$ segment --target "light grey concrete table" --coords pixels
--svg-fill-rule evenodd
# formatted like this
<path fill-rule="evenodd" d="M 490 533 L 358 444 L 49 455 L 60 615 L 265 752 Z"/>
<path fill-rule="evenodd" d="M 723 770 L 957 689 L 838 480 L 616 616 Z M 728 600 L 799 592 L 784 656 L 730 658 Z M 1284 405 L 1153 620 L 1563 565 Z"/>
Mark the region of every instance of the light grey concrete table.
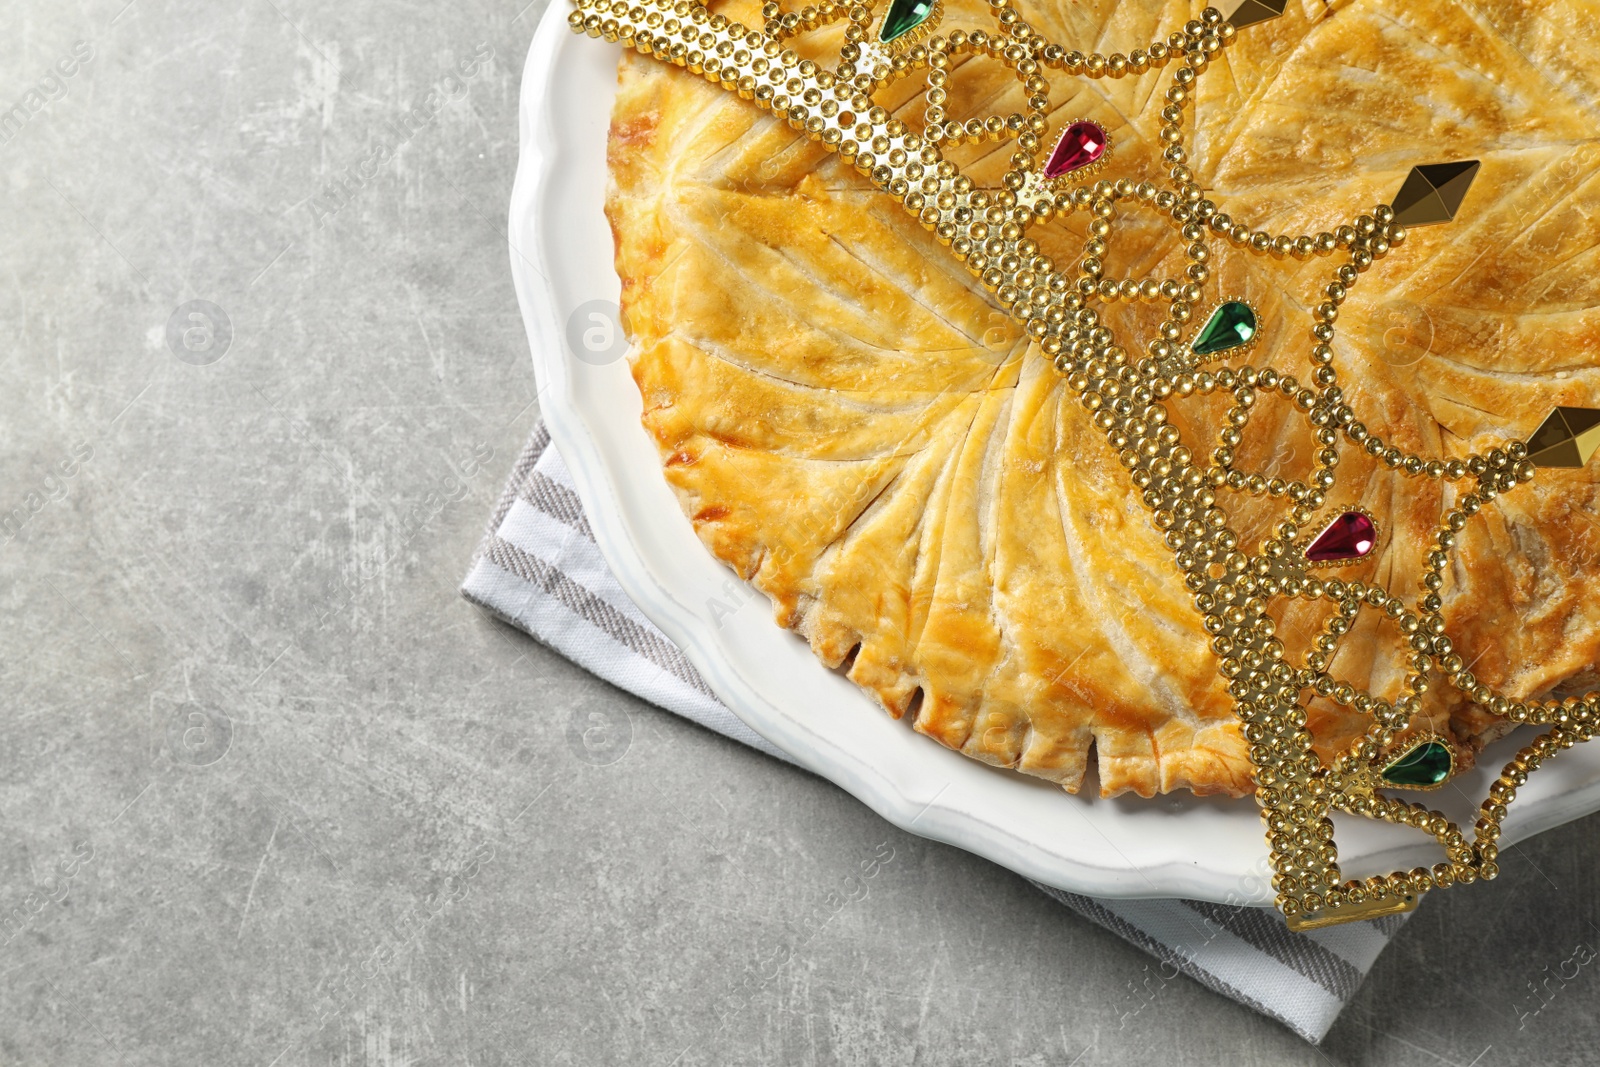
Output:
<path fill-rule="evenodd" d="M 1321 1049 L 1186 980 L 1161 983 L 1145 955 L 1065 912 L 1003 869 L 892 829 L 838 789 L 635 702 L 474 610 L 455 591 L 491 504 L 538 411 L 502 237 L 514 165 L 519 67 L 543 3 L 313 3 L 303 0 L 12 0 L 0 34 L 1 267 L 0 674 L 6 699 L 0 761 L 0 1065 L 979 1064 L 1520 1064 L 1600 1061 L 1599 968 L 1562 966 L 1578 945 L 1596 945 L 1596 819 L 1510 850 L 1500 882 L 1429 899 Z M 568 718 L 601 706 L 631 715 L 634 739 L 623 760 L 596 768 L 568 749 Z M 866 896 L 837 910 L 823 904 L 865 857 L 893 852 Z"/>

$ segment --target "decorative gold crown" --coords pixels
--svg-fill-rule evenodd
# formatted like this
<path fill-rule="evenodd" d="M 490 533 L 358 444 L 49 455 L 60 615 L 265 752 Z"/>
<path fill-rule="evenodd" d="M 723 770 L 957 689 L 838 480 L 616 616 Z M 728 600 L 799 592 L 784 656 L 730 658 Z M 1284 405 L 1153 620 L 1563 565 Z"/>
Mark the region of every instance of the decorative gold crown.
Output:
<path fill-rule="evenodd" d="M 794 13 L 765 2 L 762 29 L 747 27 L 690 0 L 577 0 L 570 26 L 682 66 L 774 112 L 845 158 L 947 244 L 1047 354 L 1116 452 L 1194 597 L 1249 747 L 1280 908 L 1292 929 L 1305 929 L 1410 910 L 1427 890 L 1496 877 L 1500 826 L 1518 789 L 1539 765 L 1597 731 L 1600 696 L 1524 702 L 1496 692 L 1476 679 L 1448 634 L 1439 593 L 1458 533 L 1486 504 L 1535 476 L 1536 467 L 1582 467 L 1600 445 L 1600 411 L 1559 407 L 1529 438 L 1462 459 L 1429 458 L 1389 445 L 1344 401 L 1331 346 L 1341 303 L 1373 263 L 1403 244 L 1406 226 L 1450 221 L 1478 171 L 1474 160 L 1416 167 L 1396 197 L 1328 233 L 1272 235 L 1222 213 L 1196 182 L 1184 144 L 1185 113 L 1208 66 L 1236 40 L 1237 28 L 1281 15 L 1285 0 L 1241 0 L 1229 21 L 1214 7 L 1162 41 L 1123 55 L 1069 51 L 1032 30 L 1008 0 L 988 0 L 996 26 L 934 34 L 943 16 L 940 0 L 889 0 L 884 10 L 827 0 Z M 1414 604 L 1371 582 L 1317 576 L 1319 569 L 1360 561 L 1378 540 L 1378 518 L 1356 509 L 1315 520 L 1326 504 L 1346 442 L 1410 477 L 1461 483 L 1437 527 Z M 1313 312 L 1310 383 L 1267 367 L 1200 368 L 1209 361 L 1241 357 L 1258 337 L 1257 310 L 1243 298 L 1225 298 L 1194 328 L 1209 270 L 1210 234 L 1265 257 L 1342 257 Z M 1051 69 L 1094 78 L 1135 74 L 1173 65 L 1160 131 L 1168 188 L 1130 178 L 1084 180 L 1107 161 L 1110 137 L 1094 122 L 1076 119 L 1061 129 L 1043 163 Z M 1444 814 L 1382 791 L 1441 787 L 1456 770 L 1450 744 L 1408 730 L 1424 694 L 1441 677 L 1496 717 L 1549 727 L 1504 767 L 1483 803 L 1471 838 Z M 1434 836 L 1448 859 L 1429 868 L 1345 881 L 1338 864 L 1333 809 L 1416 828 Z M 1309 477 L 1291 481 L 1238 469 L 1234 454 L 1259 395 L 1275 394 L 1300 409 L 1321 447 Z M 1179 232 L 1190 263 L 1183 278 L 1121 281 L 1105 277 L 1104 259 L 1119 204 L 1156 212 Z M 1398 699 L 1382 700 L 1326 673 L 1340 640 L 1363 608 L 1383 613 L 1393 628 L 1409 671 Z M 959 122 L 943 113 L 951 59 L 962 52 L 986 55 L 1011 69 L 1028 93 L 1025 112 Z M 1371 717 L 1364 735 L 1328 765 L 1314 753 L 1302 698 L 1323 696 Z M 1208 463 L 1196 455 L 1170 420 L 1168 405 L 1222 391 L 1236 402 Z M 1141 357 L 1131 356 L 1091 304 L 1134 298 L 1170 301 L 1170 314 Z M 1288 661 L 1269 607 L 1288 598 L 1331 601 L 1333 609 L 1299 667 Z M 1227 491 L 1284 498 L 1288 513 L 1254 554 L 1243 550 L 1222 502 Z M 999 189 L 979 189 L 941 151 L 941 145 L 1006 139 L 1017 145 Z M 1031 228 L 1080 210 L 1092 216 L 1077 271 L 1062 270 L 1027 236 Z M 875 91 L 924 71 L 924 126 L 914 131 L 873 101 Z M 849 22 L 833 69 L 798 55 L 785 41 L 841 18 Z"/>

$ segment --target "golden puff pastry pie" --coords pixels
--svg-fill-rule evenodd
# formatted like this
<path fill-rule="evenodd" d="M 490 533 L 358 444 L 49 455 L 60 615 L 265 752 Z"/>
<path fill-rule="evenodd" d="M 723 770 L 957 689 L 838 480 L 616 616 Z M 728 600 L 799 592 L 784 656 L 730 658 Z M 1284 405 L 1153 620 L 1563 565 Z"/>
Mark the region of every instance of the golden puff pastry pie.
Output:
<path fill-rule="evenodd" d="M 665 475 L 706 547 L 772 598 L 777 620 L 917 730 L 968 756 L 1079 789 L 1092 767 L 1101 794 L 1248 793 L 1254 788 L 1246 744 L 1190 594 L 1112 450 L 1038 348 L 930 232 L 834 153 L 734 94 L 632 52 L 622 61 L 610 139 L 609 207 L 645 427 L 658 444 Z M 1455 223 L 1414 230 L 1340 307 L 1337 351 L 1350 399 L 1400 449 L 1452 456 L 1529 435 L 1554 406 L 1600 406 L 1600 53 L 1582 43 L 1600 10 L 1583 1 L 1405 4 L 1292 0 L 1284 17 L 1253 29 L 1252 47 L 1230 49 L 1200 88 L 1191 162 L 1208 197 L 1276 232 L 1313 232 L 1336 224 L 1348 205 L 1389 203 L 1414 165 L 1473 159 L 1483 164 Z M 1593 466 L 1546 478 L 1491 506 L 1463 532 L 1444 598 L 1459 650 L 1482 682 L 1520 697 L 1594 684 L 1600 653 L 1600 489 Z M 1219 243 L 1209 293 L 1242 295 L 1259 313 L 1258 363 L 1305 374 L 1312 342 L 1305 331 L 1326 273 L 1316 262 L 1254 257 Z M 1377 545 L 1348 575 L 1420 574 L 1445 491 L 1358 452 L 1342 461 L 1335 504 L 1379 516 Z M 1090 118 L 1112 135 L 1117 171 L 1160 177 L 1161 74 L 1052 81 L 1051 128 Z M 1187 3 L 1037 0 L 1027 16 L 1050 39 L 1126 46 L 1191 17 Z M 1269 474 L 1298 478 L 1318 446 L 1287 404 L 1256 413 L 1242 453 Z M 1120 224 L 1106 273 L 1135 279 L 1182 275 L 1183 249 L 1166 225 L 1132 216 Z M 999 62 L 962 56 L 953 68 L 947 110 L 954 118 L 1020 109 L 1024 88 Z M 1393 691 L 1405 670 L 1363 614 L 1328 671 L 1361 690 Z M 1428 729 L 1452 741 L 1463 761 L 1510 726 L 1441 686 L 1425 708 Z M 1319 754 L 1337 752 L 1366 727 L 1358 712 L 1319 697 L 1308 708 Z M 975 181 L 998 185 L 1012 149 L 1003 142 L 948 150 Z M 1229 409 L 1222 395 L 1180 409 L 1186 439 L 1215 440 Z M 1084 243 L 1086 219 L 1077 213 L 1038 233 L 1044 252 L 1070 263 Z M 1291 651 L 1308 647 L 1322 621 L 1313 604 L 1290 602 L 1278 632 Z M 1121 332 L 1150 337 L 1163 316 L 1159 305 L 1120 302 L 1105 311 Z M 1231 516 L 1246 539 L 1267 536 L 1275 502 L 1241 497 Z M 924 106 L 909 82 L 882 91 L 877 100 L 913 124 Z M 987 10 L 969 0 L 946 0 L 942 32 Z M 838 51 L 837 25 L 809 34 L 807 46 Z M 760 26 L 756 8 L 734 4 L 726 13 Z"/>

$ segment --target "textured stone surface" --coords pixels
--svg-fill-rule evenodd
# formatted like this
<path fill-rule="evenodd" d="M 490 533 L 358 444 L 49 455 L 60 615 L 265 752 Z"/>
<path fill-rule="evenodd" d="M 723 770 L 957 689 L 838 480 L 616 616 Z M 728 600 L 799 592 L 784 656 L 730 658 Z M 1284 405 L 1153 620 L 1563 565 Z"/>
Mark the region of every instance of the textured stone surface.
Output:
<path fill-rule="evenodd" d="M 840 790 L 639 704 L 482 616 L 455 592 L 500 482 L 538 411 L 501 236 L 513 172 L 519 67 L 542 4 L 454 4 L 19 0 L 0 38 L 0 105 L 45 90 L 2 137 L 0 512 L 0 677 L 6 697 L 0 792 L 0 1063 L 35 1065 L 605 1064 L 1494 1064 L 1587 1062 L 1600 1035 L 1598 967 L 1571 962 L 1578 945 L 1597 945 L 1594 818 L 1506 852 L 1502 880 L 1428 900 L 1321 1050 L 1181 978 L 1164 984 L 1147 958 L 983 861 L 893 830 Z M 592 766 L 568 742 L 568 722 L 594 711 L 631 723 L 631 745 L 615 764 Z M 81 39 L 93 53 L 70 77 L 47 78 Z M 457 85 L 444 79 L 486 46 L 495 57 Z M 893 854 L 859 891 L 849 880 L 867 859 Z"/>

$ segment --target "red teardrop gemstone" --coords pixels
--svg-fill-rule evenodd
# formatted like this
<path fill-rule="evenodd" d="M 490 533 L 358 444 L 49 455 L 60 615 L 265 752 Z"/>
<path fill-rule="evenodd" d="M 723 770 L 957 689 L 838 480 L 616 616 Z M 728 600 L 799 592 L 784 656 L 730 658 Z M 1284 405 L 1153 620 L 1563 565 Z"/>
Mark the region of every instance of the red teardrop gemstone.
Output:
<path fill-rule="evenodd" d="M 1306 559 L 1312 562 L 1328 562 L 1357 559 L 1367 556 L 1375 546 L 1377 534 L 1376 526 L 1368 516 L 1359 512 L 1348 512 L 1335 519 L 1322 531 L 1305 552 Z"/>
<path fill-rule="evenodd" d="M 1087 120 L 1080 120 L 1069 125 L 1058 141 L 1045 168 L 1045 177 L 1054 179 L 1093 164 L 1104 155 L 1107 145 L 1107 136 L 1104 129 L 1097 123 Z"/>

